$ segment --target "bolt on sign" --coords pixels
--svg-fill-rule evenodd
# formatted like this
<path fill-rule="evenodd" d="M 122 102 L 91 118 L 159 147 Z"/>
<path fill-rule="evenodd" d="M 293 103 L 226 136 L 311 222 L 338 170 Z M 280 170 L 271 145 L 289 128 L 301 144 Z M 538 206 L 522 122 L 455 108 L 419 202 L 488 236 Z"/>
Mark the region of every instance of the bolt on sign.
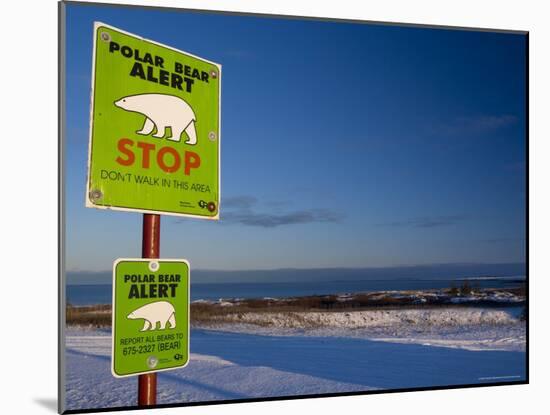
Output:
<path fill-rule="evenodd" d="M 219 219 L 220 183 L 220 119 L 221 65 L 179 50 L 131 34 L 96 21 L 94 25 L 94 37 L 88 169 L 86 203 L 87 207 L 195 217 L 213 219 Z"/>
<path fill-rule="evenodd" d="M 123 377 L 184 367 L 189 361 L 189 318 L 190 268 L 187 260 L 177 259 L 117 259 L 113 266 L 112 359 L 112 374 L 116 377 Z"/>

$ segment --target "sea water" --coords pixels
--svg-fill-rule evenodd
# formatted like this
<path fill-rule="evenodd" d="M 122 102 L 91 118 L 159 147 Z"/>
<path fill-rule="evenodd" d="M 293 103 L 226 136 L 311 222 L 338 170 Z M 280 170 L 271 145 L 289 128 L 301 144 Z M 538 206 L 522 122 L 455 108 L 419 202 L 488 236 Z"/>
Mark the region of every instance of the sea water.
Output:
<path fill-rule="evenodd" d="M 405 290 L 423 290 L 448 288 L 452 286 L 459 287 L 464 280 L 385 279 L 384 280 L 343 281 L 299 282 L 256 283 L 194 283 L 191 287 L 191 300 L 212 300 L 242 298 L 274 298 L 317 295 L 322 295 L 382 291 Z M 87 285 L 67 285 L 67 303 L 76 306 L 99 304 L 112 304 L 112 286 L 108 284 Z M 525 280 L 521 278 L 516 277 L 512 278 L 498 278 L 476 279 L 468 280 L 471 286 L 482 288 L 508 288 L 520 286 Z"/>

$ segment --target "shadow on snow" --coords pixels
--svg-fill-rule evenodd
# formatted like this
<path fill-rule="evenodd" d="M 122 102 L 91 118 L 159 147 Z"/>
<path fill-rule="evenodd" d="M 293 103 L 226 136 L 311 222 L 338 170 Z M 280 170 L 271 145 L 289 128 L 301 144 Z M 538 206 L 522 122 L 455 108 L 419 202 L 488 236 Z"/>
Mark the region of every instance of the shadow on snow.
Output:
<path fill-rule="evenodd" d="M 196 329 L 191 332 L 191 352 L 207 355 L 217 356 L 241 366 L 260 366 L 337 381 L 378 388 L 402 388 L 455 385 L 501 381 L 517 381 L 525 379 L 525 353 L 504 351 L 472 351 L 442 347 L 394 343 L 350 338 L 290 336 L 269 336 Z"/>

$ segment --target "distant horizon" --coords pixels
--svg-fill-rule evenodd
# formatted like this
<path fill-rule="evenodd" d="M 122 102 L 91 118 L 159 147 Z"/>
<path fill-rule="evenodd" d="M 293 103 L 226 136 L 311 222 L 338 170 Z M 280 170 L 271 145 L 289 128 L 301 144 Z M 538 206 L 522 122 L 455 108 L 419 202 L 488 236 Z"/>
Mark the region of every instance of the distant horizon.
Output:
<path fill-rule="evenodd" d="M 510 263 L 456 263 L 417 265 L 386 267 L 329 267 L 307 268 L 287 268 L 236 270 L 191 269 L 193 284 L 202 283 L 206 284 L 219 283 L 268 283 L 311 282 L 377 280 L 415 279 L 426 279 L 453 280 L 465 278 L 492 277 L 500 278 L 509 277 L 526 277 L 526 263 L 520 262 Z M 67 284 L 72 285 L 95 285 L 109 283 L 113 270 L 104 270 L 102 271 L 67 271 Z"/>
<path fill-rule="evenodd" d="M 207 268 L 195 268 L 194 271 L 230 272 L 243 272 L 266 271 L 319 270 L 359 270 L 370 269 L 368 270 L 381 269 L 410 268 L 448 266 L 459 266 L 492 265 L 527 264 L 524 262 L 503 262 L 495 263 L 489 262 L 485 263 L 481 262 L 452 262 L 448 263 L 415 264 L 406 264 L 391 266 L 376 266 L 354 267 L 337 266 L 331 267 L 290 267 L 262 268 L 240 269 L 229 269 Z M 112 269 L 99 270 L 66 270 L 67 273 L 77 273 L 81 272 L 86 273 L 97 273 L 112 272 Z M 160 259 L 173 259 L 163 257 Z"/>

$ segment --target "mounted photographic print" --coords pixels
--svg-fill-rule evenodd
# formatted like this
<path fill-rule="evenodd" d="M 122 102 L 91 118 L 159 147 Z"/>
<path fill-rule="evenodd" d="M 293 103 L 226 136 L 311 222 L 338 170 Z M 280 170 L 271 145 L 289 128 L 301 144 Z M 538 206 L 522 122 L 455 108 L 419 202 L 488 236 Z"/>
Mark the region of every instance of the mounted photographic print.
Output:
<path fill-rule="evenodd" d="M 407 391 L 528 383 L 528 281 L 527 209 L 528 85 L 528 32 L 419 25 L 72 2 L 60 2 L 60 249 L 59 412 L 70 413 Z"/>

